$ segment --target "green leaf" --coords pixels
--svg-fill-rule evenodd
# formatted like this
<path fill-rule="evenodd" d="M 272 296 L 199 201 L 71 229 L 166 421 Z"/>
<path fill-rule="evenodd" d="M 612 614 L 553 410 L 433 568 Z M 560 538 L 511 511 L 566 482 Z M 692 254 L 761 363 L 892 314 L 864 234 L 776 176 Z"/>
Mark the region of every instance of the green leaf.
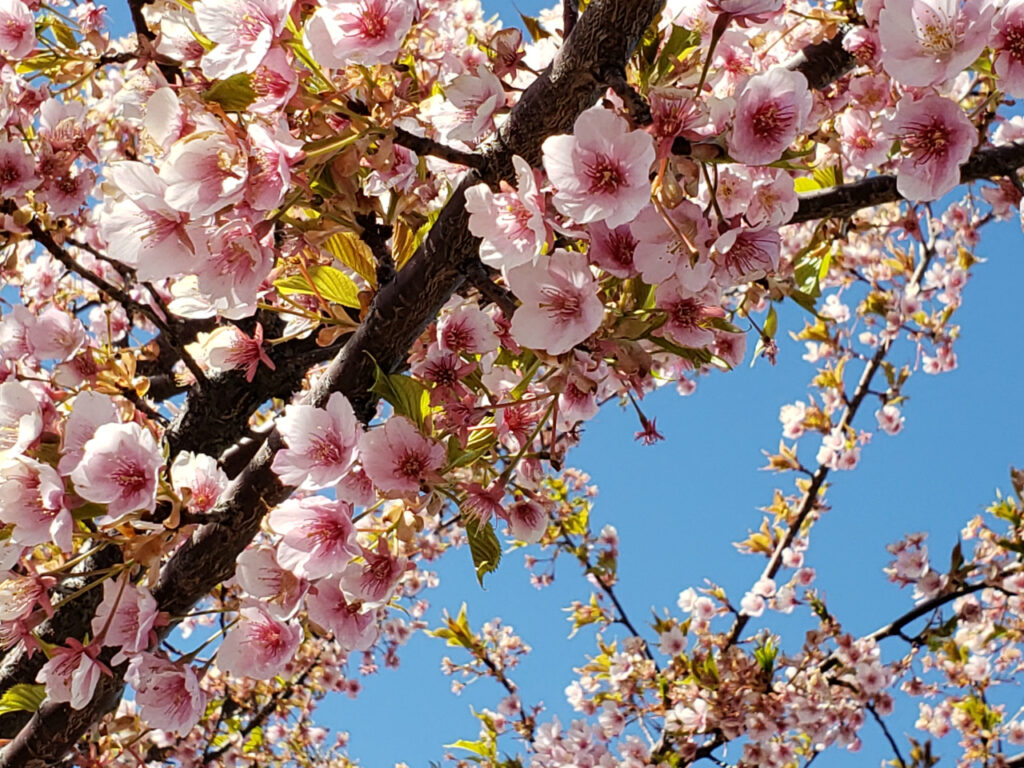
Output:
<path fill-rule="evenodd" d="M 453 748 L 466 750 L 484 757 L 490 757 L 492 752 L 488 745 L 480 741 L 470 741 L 461 739 L 449 744 L 444 745 L 445 748 Z"/>
<path fill-rule="evenodd" d="M 46 697 L 44 684 L 35 684 L 19 683 L 12 686 L 0 696 L 0 714 L 5 714 L 10 712 L 21 711 L 36 712 Z"/>
<path fill-rule="evenodd" d="M 464 522 L 473 562 L 478 581 L 481 587 L 483 586 L 483 579 L 486 574 L 496 571 L 501 559 L 501 546 L 490 520 L 484 526 L 480 526 L 478 519 L 471 517 L 465 517 Z"/>
<path fill-rule="evenodd" d="M 202 94 L 204 100 L 220 104 L 226 112 L 244 112 L 253 102 L 257 95 L 251 84 L 250 74 L 240 73 L 223 80 L 218 81 Z"/>
<path fill-rule="evenodd" d="M 409 377 L 396 374 L 389 375 L 384 373 L 375 362 L 375 380 L 372 390 L 388 402 L 393 408 L 396 414 L 410 418 L 422 431 L 424 424 L 425 415 L 430 411 L 429 392 L 423 384 Z"/>
<path fill-rule="evenodd" d="M 275 281 L 274 286 L 282 294 L 296 293 L 310 295 L 320 294 L 323 298 L 331 302 L 354 308 L 360 308 L 358 289 L 355 283 L 348 275 L 331 266 L 316 265 L 308 269 L 309 280 L 302 274 L 292 275 Z"/>
<path fill-rule="evenodd" d="M 839 186 L 842 182 L 839 166 L 835 165 L 827 168 L 816 168 L 813 172 L 813 178 L 821 188 L 829 188 Z"/>
<path fill-rule="evenodd" d="M 351 232 L 343 232 L 331 236 L 323 244 L 323 248 L 334 257 L 365 279 L 370 286 L 376 287 L 376 278 L 375 263 L 372 253 L 367 245 Z"/>
<path fill-rule="evenodd" d="M 51 17 L 47 19 L 47 24 L 51 29 L 57 41 L 66 48 L 73 50 L 77 49 L 78 43 L 71 29 L 61 21 L 55 17 Z"/>

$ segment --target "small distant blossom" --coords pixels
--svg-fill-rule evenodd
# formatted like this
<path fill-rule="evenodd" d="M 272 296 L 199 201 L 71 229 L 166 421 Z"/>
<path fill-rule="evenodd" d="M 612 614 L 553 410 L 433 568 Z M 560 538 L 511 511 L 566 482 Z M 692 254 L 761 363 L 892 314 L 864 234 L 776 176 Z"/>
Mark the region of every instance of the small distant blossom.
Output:
<path fill-rule="evenodd" d="M 996 4 L 988 0 L 905 0 L 896 3 L 889 0 L 879 14 L 878 31 L 882 49 L 882 64 L 890 75 L 904 85 L 913 86 L 937 85 L 954 77 L 976 60 L 989 41 Z"/>
<path fill-rule="evenodd" d="M 583 254 L 558 249 L 549 256 L 541 257 L 536 265 L 525 264 L 509 271 L 508 280 L 510 287 L 522 302 L 512 319 L 512 335 L 519 344 L 534 349 L 542 349 L 553 355 L 563 354 L 587 338 L 599 328 L 604 315 L 604 305 L 597 295 L 597 283 Z"/>
<path fill-rule="evenodd" d="M 886 404 L 876 412 L 876 418 L 880 429 L 888 434 L 893 435 L 897 434 L 902 430 L 905 420 L 900 411 L 896 406 L 890 404 Z"/>
<path fill-rule="evenodd" d="M 323 409 L 303 404 L 286 406 L 284 414 L 278 421 L 278 429 L 287 447 L 276 454 L 272 467 L 285 484 L 300 486 L 308 490 L 320 489 L 337 483 L 350 469 L 355 457 L 355 449 L 361 433 L 360 425 L 348 400 L 342 393 L 332 393 Z"/>
<path fill-rule="evenodd" d="M 140 510 L 151 511 L 155 508 L 158 472 L 163 463 L 163 458 L 152 434 L 135 423 L 122 424 L 108 423 L 100 426 L 83 448 L 83 458 L 71 474 L 76 492 L 86 500 L 106 504 L 108 511 L 106 522 L 112 522 L 132 512 Z"/>
<path fill-rule="evenodd" d="M 662 633 L 659 637 L 659 651 L 668 656 L 675 656 L 683 652 L 686 647 L 686 639 L 678 625 L 674 625 L 668 630 Z"/>
<path fill-rule="evenodd" d="M 729 143 L 730 156 L 749 165 L 763 165 L 779 160 L 801 131 L 807 121 L 813 101 L 804 75 L 781 67 L 777 67 L 749 79 L 737 97 L 734 126 Z"/>
<path fill-rule="evenodd" d="M 536 260 L 549 241 L 550 235 L 544 216 L 545 196 L 540 192 L 536 172 L 520 156 L 513 156 L 513 165 L 516 172 L 517 186 L 514 191 L 504 182 L 501 191 L 495 194 L 486 184 L 478 184 L 466 190 L 466 209 L 469 214 L 468 226 L 471 233 L 481 238 L 480 257 L 485 264 L 500 269 L 507 269 Z"/>
<path fill-rule="evenodd" d="M 405 37 L 411 28 L 416 11 L 415 0 L 327 0 L 306 23 L 305 34 L 307 45 L 314 57 L 323 65 L 333 68 L 343 68 L 351 64 L 373 65 L 390 63 L 397 57 Z"/>
<path fill-rule="evenodd" d="M 927 201 L 936 200 L 953 189 L 960 181 L 960 167 L 969 157 L 978 139 L 978 132 L 958 103 L 931 93 L 918 99 L 906 97 L 899 101 L 894 116 L 887 126 L 888 134 L 899 140 L 903 155 L 897 164 L 897 189 L 906 199 L 914 201 Z"/>
<path fill-rule="evenodd" d="M 512 537 L 527 544 L 533 544 L 540 541 L 548 527 L 548 514 L 543 505 L 535 501 L 529 500 L 522 500 L 514 503 L 507 508 L 505 515 L 508 526 L 508 534 Z"/>
<path fill-rule="evenodd" d="M 445 452 L 443 446 L 423 436 L 409 420 L 395 415 L 382 426 L 371 430 L 360 437 L 359 450 L 364 470 L 376 486 L 386 493 L 416 493 L 422 486 L 440 481 L 439 473 L 445 458 Z"/>
<path fill-rule="evenodd" d="M 261 363 L 273 371 L 277 367 L 265 350 L 263 342 L 263 326 L 257 321 L 253 337 L 249 337 L 235 325 L 220 326 L 204 337 L 200 335 L 201 341 L 185 346 L 194 356 L 205 358 L 208 367 L 215 373 L 244 367 L 246 381 L 252 382 Z"/>
<path fill-rule="evenodd" d="M 552 202 L 558 211 L 581 224 L 602 220 L 610 227 L 616 227 L 631 220 L 647 203 L 650 197 L 649 169 L 655 158 L 653 141 L 650 135 L 642 131 L 629 131 L 627 122 L 612 111 L 598 105 L 581 113 L 574 125 L 574 135 L 558 135 L 547 138 L 542 145 L 544 167 L 556 191 Z"/>
<path fill-rule="evenodd" d="M 217 664 L 222 671 L 232 674 L 266 680 L 282 672 L 293 659 L 302 639 L 302 629 L 298 624 L 286 622 L 275 618 L 263 608 L 251 606 L 241 609 L 238 623 L 228 631 L 217 653 Z"/>

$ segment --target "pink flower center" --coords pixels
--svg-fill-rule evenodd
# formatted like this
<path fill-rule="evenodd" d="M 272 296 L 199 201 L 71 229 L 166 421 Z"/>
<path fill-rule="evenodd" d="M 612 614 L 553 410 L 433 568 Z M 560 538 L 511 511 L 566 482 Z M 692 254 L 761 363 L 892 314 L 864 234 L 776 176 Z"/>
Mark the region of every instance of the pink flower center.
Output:
<path fill-rule="evenodd" d="M 769 260 L 767 254 L 759 247 L 753 238 L 740 235 L 724 256 L 727 264 L 737 275 L 745 275 L 762 270 L 767 266 Z"/>
<path fill-rule="evenodd" d="M 346 526 L 334 520 L 326 519 L 317 521 L 311 524 L 306 536 L 318 546 L 325 546 L 333 549 L 339 544 L 347 544 L 349 532 Z"/>
<path fill-rule="evenodd" d="M 612 194 L 620 187 L 626 183 L 626 174 L 619 163 L 605 155 L 598 155 L 592 163 L 586 167 L 586 174 L 590 181 L 589 192 L 593 194 Z"/>
<path fill-rule="evenodd" d="M 578 294 L 560 290 L 552 286 L 546 286 L 540 290 L 547 301 L 541 305 L 550 315 L 561 321 L 570 322 L 578 318 L 581 310 L 581 302 Z"/>
<path fill-rule="evenodd" d="M 256 640 L 256 644 L 263 652 L 264 657 L 274 657 L 280 654 L 285 648 L 285 639 L 280 628 L 275 625 L 268 622 L 260 622 L 254 627 L 253 632 Z"/>
<path fill-rule="evenodd" d="M 112 478 L 115 483 L 122 488 L 123 493 L 127 496 L 130 496 L 140 492 L 144 489 L 147 483 L 147 476 L 144 468 L 137 464 L 130 463 L 125 461 L 120 461 L 112 474 Z"/>
<path fill-rule="evenodd" d="M 257 7 L 249 6 L 241 17 L 238 29 L 238 33 L 241 40 L 250 43 L 255 42 L 260 36 L 264 29 L 270 26 L 269 20 L 266 17 Z"/>
<path fill-rule="evenodd" d="M 334 439 L 316 436 L 310 440 L 310 448 L 309 455 L 312 460 L 318 464 L 323 465 L 340 464 L 343 458 L 341 448 Z"/>
<path fill-rule="evenodd" d="M 756 136 L 765 141 L 777 142 L 781 140 L 785 132 L 794 118 L 794 108 L 790 105 L 781 105 L 775 101 L 763 105 L 757 109 L 751 119 L 753 130 Z"/>
<path fill-rule="evenodd" d="M 471 349 L 474 343 L 474 333 L 462 323 L 450 323 L 445 328 L 442 335 L 445 347 L 450 350 L 457 351 L 467 351 Z"/>
<path fill-rule="evenodd" d="M 949 128 L 939 120 L 933 119 L 930 123 L 909 126 L 909 133 L 901 139 L 902 147 L 916 157 L 916 163 L 925 163 L 944 158 L 952 144 Z"/>
<path fill-rule="evenodd" d="M 420 454 L 410 451 L 401 456 L 397 464 L 397 469 L 402 476 L 419 481 L 427 467 L 424 457 Z"/>
<path fill-rule="evenodd" d="M 697 325 L 701 317 L 701 312 L 702 306 L 694 298 L 685 298 L 673 303 L 668 309 L 673 323 L 680 326 L 689 328 Z"/>
<path fill-rule="evenodd" d="M 0 184 L 5 185 L 11 185 L 21 180 L 21 171 L 14 163 L 7 162 L 0 165 Z"/>
<path fill-rule="evenodd" d="M 1018 24 L 1007 27 L 1003 32 L 1003 48 L 1015 62 L 1024 63 L 1024 24 Z"/>
<path fill-rule="evenodd" d="M 382 38 L 387 34 L 388 26 L 385 10 L 378 2 L 366 3 L 363 7 L 363 12 L 358 20 L 361 36 L 365 39 L 378 40 Z"/>
<path fill-rule="evenodd" d="M 632 236 L 630 232 L 625 230 L 619 231 L 610 231 L 607 243 L 607 247 L 610 255 L 613 262 L 624 267 L 631 267 L 633 264 L 633 258 L 637 242 Z"/>

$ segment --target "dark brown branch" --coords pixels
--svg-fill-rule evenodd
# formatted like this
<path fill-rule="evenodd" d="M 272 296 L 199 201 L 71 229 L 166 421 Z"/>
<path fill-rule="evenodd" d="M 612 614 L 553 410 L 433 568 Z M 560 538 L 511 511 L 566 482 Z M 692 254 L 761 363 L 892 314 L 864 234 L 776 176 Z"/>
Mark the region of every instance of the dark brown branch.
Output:
<path fill-rule="evenodd" d="M 506 288 L 495 283 L 486 267 L 480 261 L 476 261 L 467 266 L 467 281 L 469 285 L 476 289 L 485 300 L 498 306 L 506 318 L 511 318 L 517 308 L 517 300 L 513 293 Z"/>
<path fill-rule="evenodd" d="M 472 168 L 480 168 L 484 162 L 482 156 L 457 149 L 428 138 L 418 136 L 396 126 L 394 142 L 420 155 L 430 155 L 457 164 Z"/>
<path fill-rule="evenodd" d="M 563 39 L 568 38 L 575 26 L 579 15 L 578 8 L 578 0 L 563 0 Z"/>
<path fill-rule="evenodd" d="M 332 392 L 344 393 L 364 420 L 375 412 L 376 396 L 370 392 L 377 366 L 389 373 L 402 366 L 413 343 L 465 279 L 466 266 L 477 258 L 479 243 L 468 231 L 464 192 L 472 184 L 513 178 L 512 157 L 516 153 L 534 165 L 539 164 L 542 142 L 548 135 L 570 132 L 577 115 L 597 101 L 601 93 L 600 74 L 614 67 L 624 67 L 641 36 L 660 10 L 661 0 L 593 0 L 550 68 L 526 90 L 493 144 L 484 152 L 481 170 L 472 170 L 454 193 L 424 242 L 392 283 L 381 287 L 363 322 L 331 364 L 305 402 L 322 407 Z M 215 521 L 197 530 L 164 566 L 153 591 L 161 610 L 181 616 L 217 584 L 233 575 L 236 558 L 258 532 L 263 516 L 293 490 L 280 484 L 270 465 L 283 442 L 275 429 L 243 472 L 229 486 L 211 514 Z M 88 727 L 117 705 L 123 686 L 123 669 L 116 669 L 113 677 L 102 677 L 94 698 L 78 711 L 65 704 L 44 704 L 24 729 L 0 753 L 0 768 L 39 768 L 59 762 Z"/>
<path fill-rule="evenodd" d="M 847 218 L 862 209 L 886 203 L 896 202 L 904 199 L 897 189 L 896 175 L 878 175 L 830 189 L 800 195 L 799 208 L 788 223 L 796 223 L 825 218 Z M 999 147 L 985 147 L 976 151 L 961 168 L 960 182 L 964 184 L 979 180 L 1012 176 L 1024 165 L 1024 141 Z"/>
<path fill-rule="evenodd" d="M 856 58 L 844 49 L 842 43 L 848 29 L 843 29 L 840 33 L 828 40 L 806 46 L 783 66 L 788 69 L 804 74 L 811 90 L 821 90 L 853 69 L 857 63 Z"/>

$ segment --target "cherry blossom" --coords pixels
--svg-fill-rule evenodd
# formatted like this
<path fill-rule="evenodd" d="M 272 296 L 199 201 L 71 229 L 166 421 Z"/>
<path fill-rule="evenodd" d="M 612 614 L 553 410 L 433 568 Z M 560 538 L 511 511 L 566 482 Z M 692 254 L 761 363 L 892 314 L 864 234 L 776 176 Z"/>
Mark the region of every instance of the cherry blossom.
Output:
<path fill-rule="evenodd" d="M 574 124 L 574 134 L 548 137 L 542 145 L 544 168 L 556 191 L 552 201 L 557 210 L 579 223 L 603 221 L 611 228 L 629 222 L 646 204 L 651 193 L 647 172 L 654 159 L 654 146 L 650 135 L 640 131 L 630 131 L 625 120 L 599 105 L 582 112 Z"/>
<path fill-rule="evenodd" d="M 17 197 L 38 186 L 39 180 L 35 173 L 32 157 L 27 147 L 20 141 L 0 140 L 0 192 L 6 197 Z M 15 5 L 23 7 L 19 0 L 11 0 Z M 2 9 L 0 9 L 0 21 L 2 21 Z"/>
<path fill-rule="evenodd" d="M 158 619 L 157 604 L 149 589 L 129 583 L 125 576 L 118 579 L 110 579 L 103 582 L 103 598 L 92 621 L 93 636 L 97 642 L 105 646 L 121 648 L 112 660 L 115 665 L 131 655 L 148 649 L 155 637 L 154 629 Z"/>
<path fill-rule="evenodd" d="M 142 653 L 132 657 L 125 677 L 135 690 L 135 701 L 139 708 L 139 715 L 150 727 L 185 734 L 200 720 L 205 711 L 207 696 L 201 689 L 195 672 L 191 665 L 177 663 L 150 653 Z"/>
<path fill-rule="evenodd" d="M 305 33 L 307 44 L 316 59 L 328 67 L 342 68 L 350 64 L 372 65 L 391 62 L 397 55 L 411 27 L 415 12 L 415 4 L 408 0 L 328 0 L 317 10 L 306 24 Z"/>
<path fill-rule="evenodd" d="M 224 672 L 259 679 L 267 679 L 282 672 L 292 659 L 302 639 L 302 629 L 296 624 L 285 622 L 275 618 L 261 606 L 249 606 L 241 609 L 238 622 L 229 630 L 220 646 L 217 656 L 218 667 Z"/>
<path fill-rule="evenodd" d="M 802 130 L 811 110 L 812 100 L 804 75 L 777 66 L 767 72 L 750 78 L 737 97 L 735 114 L 736 118 L 729 143 L 730 154 L 738 161 L 752 165 L 764 165 L 778 160 Z"/>
<path fill-rule="evenodd" d="M 68 702 L 73 709 L 81 710 L 90 702 L 101 674 L 110 672 L 94 657 L 98 648 L 92 645 L 84 646 L 73 638 L 67 638 L 67 647 L 59 646 L 37 675 L 36 681 L 44 684 L 48 700 L 55 702 Z"/>
<path fill-rule="evenodd" d="M 888 73 L 901 83 L 911 86 L 935 85 L 948 80 L 975 61 L 989 40 L 996 5 L 986 0 L 907 0 L 896 3 L 886 3 L 879 14 L 878 29 L 882 50 L 882 63 Z"/>
<path fill-rule="evenodd" d="M 202 0 L 194 4 L 194 11 L 201 33 L 218 45 L 203 56 L 202 65 L 204 74 L 211 79 L 221 79 L 245 72 L 252 73 L 267 54 L 274 39 L 284 28 L 290 4 L 273 0 Z"/>
<path fill-rule="evenodd" d="M 304 578 L 315 579 L 340 573 L 351 559 L 359 554 L 359 548 L 355 545 L 351 506 L 344 502 L 331 500 L 322 495 L 295 499 L 290 499 L 271 512 L 267 522 L 271 530 L 282 535 L 277 551 L 277 559 L 281 566 Z"/>
<path fill-rule="evenodd" d="M 236 579 L 246 594 L 263 601 L 268 611 L 280 618 L 290 618 L 300 605 L 309 584 L 290 570 L 283 568 L 278 562 L 275 550 L 268 547 L 249 548 L 242 552 L 237 561 Z"/>
<path fill-rule="evenodd" d="M 72 535 L 74 524 L 67 506 L 64 485 L 56 471 L 50 466 L 23 456 L 19 456 L 0 464 L 0 518 L 7 524 L 13 524 L 12 541 L 21 546 L 32 546 L 49 541 L 53 542 L 64 552 L 72 551 Z"/>
<path fill-rule="evenodd" d="M 0 464 L 5 458 L 19 455 L 27 449 L 41 434 L 43 424 L 41 410 L 35 396 L 25 385 L 15 381 L 6 381 L 0 384 Z"/>
<path fill-rule="evenodd" d="M 335 639 L 344 649 L 356 651 L 365 651 L 373 645 L 379 634 L 375 611 L 365 609 L 360 601 L 349 602 L 342 591 L 332 580 L 321 580 L 307 598 L 306 603 L 310 618 L 333 633 Z"/>
<path fill-rule="evenodd" d="M 402 417 L 392 417 L 382 426 L 371 430 L 362 436 L 359 443 L 359 452 L 363 468 L 375 486 L 385 493 L 392 494 L 416 493 L 424 486 L 436 481 L 445 456 L 443 447 L 423 436 L 410 421 Z"/>
<path fill-rule="evenodd" d="M 19 59 L 27 56 L 35 47 L 37 41 L 35 33 L 35 21 L 29 7 L 19 0 L 0 0 L 0 53 L 11 59 Z"/>
<path fill-rule="evenodd" d="M 991 44 L 996 53 L 994 68 L 999 78 L 999 87 L 1014 97 L 1024 97 L 1024 3 L 1020 0 L 1009 0 L 999 6 L 993 23 L 995 37 Z"/>
<path fill-rule="evenodd" d="M 527 347 L 544 350 L 555 355 L 565 353 L 586 339 L 599 327 L 603 317 L 603 305 L 596 295 L 597 284 L 583 255 L 559 249 L 549 256 L 541 257 L 535 265 L 526 264 L 508 271 L 509 285 L 522 302 L 512 320 L 512 334 L 518 343 Z"/>
<path fill-rule="evenodd" d="M 903 157 L 898 161 L 897 188 L 901 195 L 911 200 L 927 201 L 937 199 L 954 188 L 959 181 L 959 169 L 969 156 L 977 140 L 977 131 L 957 104 L 951 100 L 929 93 L 919 99 L 904 98 L 900 101 L 887 129 L 889 133 L 900 141 Z"/>
<path fill-rule="evenodd" d="M 202 514 L 210 511 L 215 505 L 220 495 L 228 485 L 228 476 L 218 465 L 214 458 L 206 455 L 184 451 L 177 456 L 169 469 L 170 479 L 176 491 L 183 495 L 187 491 L 186 507 L 192 512 Z"/>
<path fill-rule="evenodd" d="M 310 490 L 320 489 L 337 483 L 350 469 L 355 457 L 355 450 L 361 431 L 350 403 L 341 393 L 333 393 L 322 409 L 307 405 L 286 405 L 284 416 L 278 422 L 277 427 L 287 446 L 274 457 L 273 468 L 283 482 Z"/>
<path fill-rule="evenodd" d="M 515 156 L 513 160 L 517 178 L 517 189 L 506 188 L 495 195 L 486 184 L 478 184 L 466 190 L 466 209 L 469 214 L 469 229 L 476 236 L 481 238 L 480 257 L 484 263 L 499 269 L 509 269 L 535 260 L 550 239 L 549 226 L 544 219 L 544 196 L 540 191 L 535 173 L 522 158 Z"/>
<path fill-rule="evenodd" d="M 87 500 L 107 504 L 107 513 L 102 519 L 109 523 L 138 510 L 151 510 L 155 507 L 158 469 L 163 465 L 163 458 L 152 435 L 135 423 L 122 424 L 108 423 L 99 426 L 83 448 L 83 457 L 71 474 L 77 493 Z"/>

